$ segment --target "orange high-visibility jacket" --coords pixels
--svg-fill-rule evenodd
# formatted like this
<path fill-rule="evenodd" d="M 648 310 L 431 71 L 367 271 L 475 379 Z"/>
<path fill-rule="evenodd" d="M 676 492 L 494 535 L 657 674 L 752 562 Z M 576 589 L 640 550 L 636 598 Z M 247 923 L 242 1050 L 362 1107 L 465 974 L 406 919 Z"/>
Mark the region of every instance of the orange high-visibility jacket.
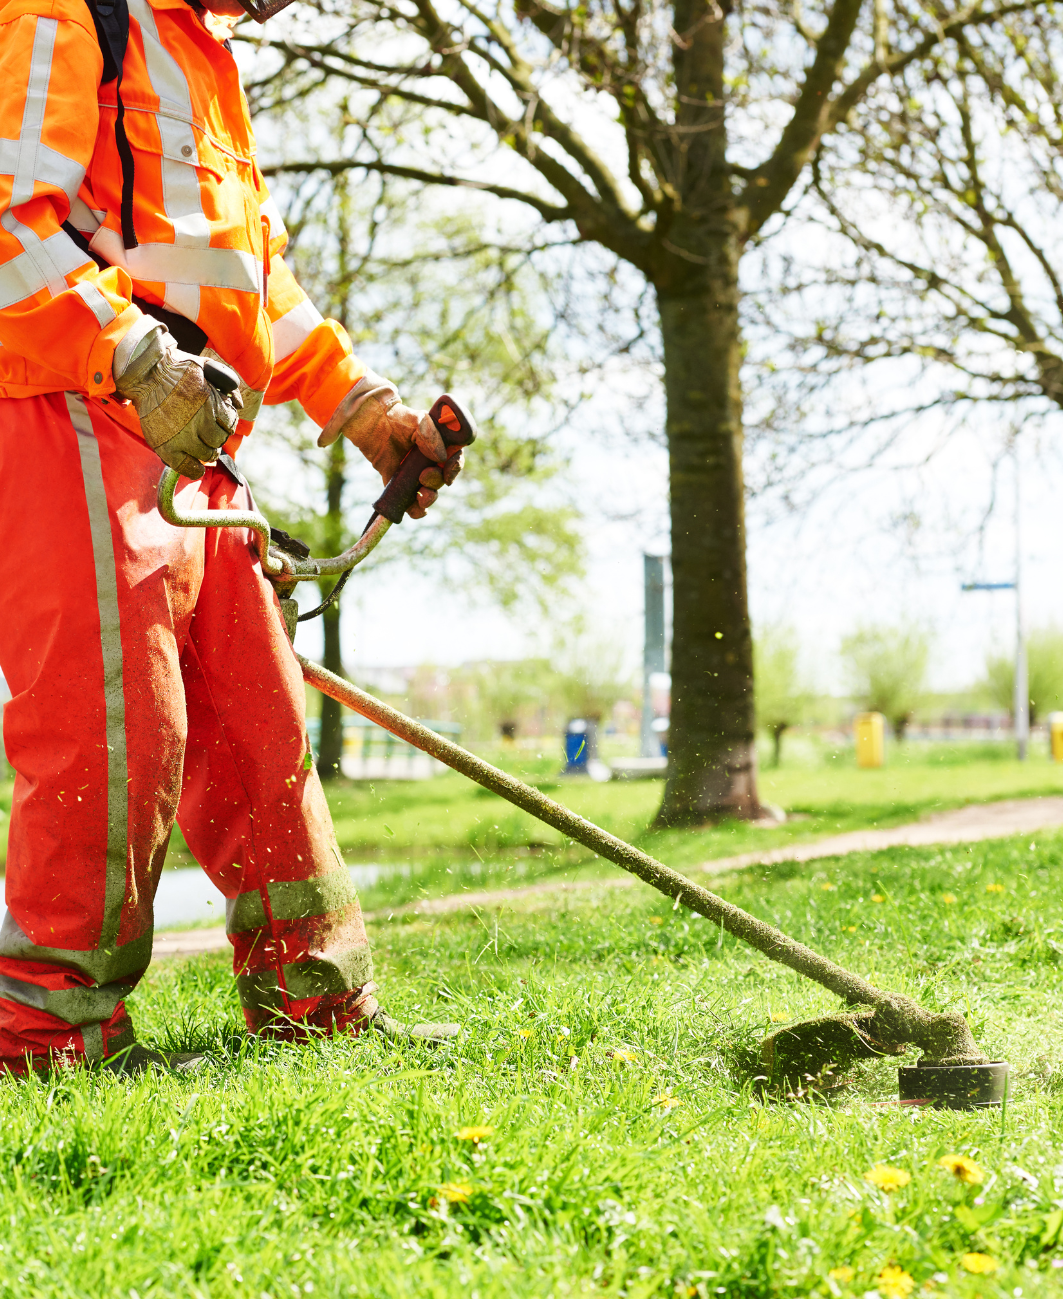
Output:
<path fill-rule="evenodd" d="M 86 0 L 0 0 L 0 396 L 22 397 L 69 389 L 104 399 L 113 392 L 112 359 L 116 344 L 140 317 L 133 295 L 191 319 L 206 333 L 209 343 L 270 404 L 296 399 L 320 426 L 364 373 L 343 327 L 320 316 L 283 261 L 287 233 L 257 165 L 255 142 L 234 58 L 183 0 L 129 0 L 130 28 L 121 92 L 135 168 L 133 223 L 139 247 L 126 249 L 121 232 L 122 169 L 115 141 L 116 98 L 114 81 L 102 87 L 103 58 Z M 65 221 L 88 241 L 91 257 L 62 226 Z"/>

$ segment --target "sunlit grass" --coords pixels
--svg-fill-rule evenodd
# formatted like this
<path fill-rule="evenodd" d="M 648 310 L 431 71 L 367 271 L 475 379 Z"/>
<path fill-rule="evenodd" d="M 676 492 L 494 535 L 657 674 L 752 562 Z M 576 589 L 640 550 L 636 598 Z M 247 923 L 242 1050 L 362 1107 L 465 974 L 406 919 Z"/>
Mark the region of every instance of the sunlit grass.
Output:
<path fill-rule="evenodd" d="M 373 926 L 382 996 L 394 1014 L 461 1019 L 467 1035 L 443 1051 L 395 1050 L 378 1038 L 292 1047 L 247 1042 L 223 957 L 156 965 L 130 1004 L 144 1039 L 209 1050 L 210 1070 L 197 1078 L 124 1080 L 82 1075 L 0 1084 L 0 1294 L 161 1296 L 489 1296 L 862 1295 L 871 1290 L 967 1296 L 1059 1295 L 1062 1264 L 1063 1130 L 1057 1081 L 1063 1050 L 1063 835 L 939 850 L 899 850 L 733 877 L 725 894 L 882 984 L 914 994 L 930 1007 L 961 1006 L 986 1049 L 1009 1058 L 1016 1078 L 1007 1112 L 955 1114 L 873 1107 L 897 1094 L 894 1065 L 865 1066 L 840 1107 L 762 1105 L 749 1088 L 758 1039 L 773 1020 L 828 1008 L 832 999 L 639 886 L 431 923 L 408 917 Z M 939 1161 L 960 1154 L 981 1168 L 982 1182 L 966 1181 Z M 908 1174 L 879 1187 L 865 1176 L 878 1164 Z"/>

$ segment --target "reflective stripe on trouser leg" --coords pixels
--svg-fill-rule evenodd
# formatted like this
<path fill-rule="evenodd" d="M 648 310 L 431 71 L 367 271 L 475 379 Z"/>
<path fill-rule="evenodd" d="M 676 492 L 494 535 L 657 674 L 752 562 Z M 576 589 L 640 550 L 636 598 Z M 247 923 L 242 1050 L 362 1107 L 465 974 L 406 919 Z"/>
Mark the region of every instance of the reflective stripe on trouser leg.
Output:
<path fill-rule="evenodd" d="M 227 911 L 239 992 L 249 1028 L 298 1033 L 301 1027 L 355 1026 L 376 1008 L 371 996 L 372 960 L 359 905 L 338 850 L 324 793 L 309 757 L 303 685 L 271 586 L 264 580 L 245 531 L 216 528 L 205 539 L 204 581 L 182 660 L 189 727 L 179 818 L 188 846 L 229 900 Z M 247 493 L 220 469 L 209 470 L 203 481 L 212 507 L 247 506 Z"/>
<path fill-rule="evenodd" d="M 176 805 L 184 736 L 176 637 L 188 629 L 201 567 L 181 536 L 151 512 L 160 463 L 141 441 L 113 422 L 98 404 L 58 394 L 45 398 L 0 401 L 0 540 L 17 573 L 4 590 L 18 616 L 0 620 L 0 663 L 14 695 L 5 712 L 5 739 L 16 774 L 6 886 L 9 911 L 0 929 L 0 1057 L 53 1052 L 106 1055 L 128 1042 L 131 1030 L 123 1003 L 150 960 L 152 899 Z M 17 492 L 35 504 L 32 531 L 12 507 Z"/>

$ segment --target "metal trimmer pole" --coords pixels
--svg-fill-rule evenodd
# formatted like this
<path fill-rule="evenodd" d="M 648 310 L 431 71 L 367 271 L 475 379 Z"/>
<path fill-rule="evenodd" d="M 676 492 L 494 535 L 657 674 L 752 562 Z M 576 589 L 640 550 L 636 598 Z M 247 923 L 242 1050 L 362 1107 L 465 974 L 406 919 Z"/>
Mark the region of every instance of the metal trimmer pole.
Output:
<path fill-rule="evenodd" d="M 937 1015 L 926 1011 L 907 998 L 886 993 L 630 845 L 583 818 L 523 782 L 479 758 L 297 653 L 305 680 L 315 688 L 508 801 L 716 924 L 768 957 L 817 982 L 850 1004 L 876 1008 L 878 1040 L 918 1044 L 932 1057 L 985 1061 L 961 1015 Z"/>

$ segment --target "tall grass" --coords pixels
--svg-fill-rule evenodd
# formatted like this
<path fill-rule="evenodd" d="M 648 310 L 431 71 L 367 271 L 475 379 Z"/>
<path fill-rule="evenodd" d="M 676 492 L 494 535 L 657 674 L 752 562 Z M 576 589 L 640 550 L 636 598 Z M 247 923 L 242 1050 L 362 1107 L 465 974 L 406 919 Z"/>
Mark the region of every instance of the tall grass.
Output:
<path fill-rule="evenodd" d="M 124 1079 L 75 1073 L 0 1083 L 0 1295 L 9 1296 L 478 1296 L 767 1296 L 932 1293 L 963 1296 L 1058 1295 L 1063 1291 L 1063 1130 L 1059 1102 L 1063 841 L 1060 836 L 945 850 L 901 850 L 732 879 L 726 894 L 885 985 L 967 1012 L 983 1046 L 1010 1059 L 1016 1079 L 1007 1111 L 960 1114 L 875 1107 L 897 1094 L 894 1065 L 865 1065 L 838 1106 L 762 1104 L 750 1086 L 758 1040 L 771 1022 L 828 1008 L 831 998 L 640 887 L 429 923 L 399 918 L 374 933 L 382 994 L 393 1014 L 461 1019 L 464 1039 L 435 1053 L 368 1038 L 292 1047 L 249 1041 L 243 1034 L 225 960 L 213 957 L 156 966 L 130 1004 L 144 1040 L 208 1050 L 210 1065 L 200 1076 Z M 982 1182 L 963 1183 L 938 1161 L 963 1153 L 983 1169 Z M 911 1177 L 890 1194 L 864 1178 L 879 1163 Z M 991 1259 L 992 1272 L 968 1272 L 966 1255 Z"/>

